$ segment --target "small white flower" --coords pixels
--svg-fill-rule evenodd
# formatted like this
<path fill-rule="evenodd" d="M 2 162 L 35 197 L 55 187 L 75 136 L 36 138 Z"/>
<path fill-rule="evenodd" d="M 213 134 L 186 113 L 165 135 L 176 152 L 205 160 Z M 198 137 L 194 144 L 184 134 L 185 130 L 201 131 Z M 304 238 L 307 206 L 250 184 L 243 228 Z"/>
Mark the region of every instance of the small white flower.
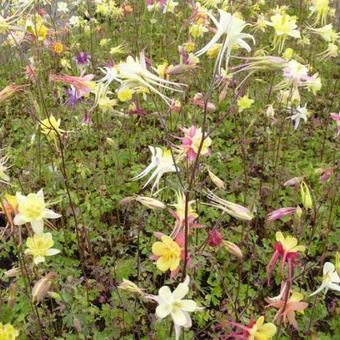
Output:
<path fill-rule="evenodd" d="M 215 69 L 221 74 L 221 66 L 224 55 L 226 55 L 226 70 L 228 67 L 229 60 L 231 53 L 232 49 L 235 45 L 247 50 L 249 53 L 252 49 L 246 41 L 245 43 L 245 39 L 252 39 L 255 44 L 255 38 L 251 35 L 246 33 L 242 33 L 242 30 L 248 25 L 242 20 L 222 10 L 219 10 L 220 18 L 219 23 L 217 20 L 211 13 L 207 12 L 207 14 L 213 22 L 217 28 L 216 32 L 212 39 L 208 43 L 208 44 L 194 54 L 198 57 L 204 54 L 220 40 L 223 35 L 227 35 L 223 43 L 216 60 Z"/>
<path fill-rule="evenodd" d="M 77 16 L 71 16 L 69 20 L 70 25 L 74 27 L 79 27 L 80 25 L 80 18 Z"/>
<path fill-rule="evenodd" d="M 323 278 L 321 286 L 314 292 L 309 296 L 311 296 L 315 295 L 322 291 L 323 290 L 325 290 L 325 295 L 329 289 L 334 290 L 340 292 L 340 278 L 337 272 L 335 267 L 332 263 L 328 262 L 327 261 L 324 265 L 323 270 Z"/>
<path fill-rule="evenodd" d="M 65 14 L 69 12 L 68 6 L 66 2 L 59 2 L 57 6 L 57 11 Z"/>
<path fill-rule="evenodd" d="M 176 336 L 176 340 L 178 340 L 180 336 L 182 327 L 186 328 L 190 328 L 192 325 L 192 321 L 189 313 L 202 310 L 202 307 L 198 307 L 195 301 L 184 298 L 189 291 L 189 284 L 190 280 L 188 276 L 187 276 L 184 282 L 179 284 L 176 289 L 172 293 L 168 286 L 164 286 L 159 289 L 158 296 L 148 296 L 159 304 L 156 309 L 156 313 L 157 317 L 161 319 L 165 318 L 170 315 L 174 323 Z"/>
<path fill-rule="evenodd" d="M 31 223 L 32 228 L 35 234 L 43 234 L 44 219 L 56 219 L 62 216 L 47 208 L 44 199 L 43 188 L 36 193 L 31 193 L 25 196 L 20 193 L 16 193 L 16 199 L 18 203 L 18 212 L 14 219 L 14 225 L 21 225 L 27 223 Z"/>
<path fill-rule="evenodd" d="M 135 176 L 132 180 L 138 180 L 144 177 L 150 173 L 154 169 L 154 171 L 144 186 L 145 187 L 154 179 L 155 179 L 154 183 L 151 190 L 152 192 L 156 186 L 158 187 L 161 176 L 167 172 L 176 172 L 176 168 L 172 156 L 170 149 L 162 149 L 158 147 L 154 148 L 153 146 L 149 146 L 152 156 L 151 162 L 139 175 Z"/>
<path fill-rule="evenodd" d="M 306 122 L 307 122 L 308 116 L 309 114 L 307 108 L 305 103 L 304 107 L 299 106 L 293 111 L 296 113 L 286 119 L 292 119 L 290 120 L 294 121 L 294 131 L 295 129 L 296 131 L 300 124 L 300 121 L 303 120 Z"/>

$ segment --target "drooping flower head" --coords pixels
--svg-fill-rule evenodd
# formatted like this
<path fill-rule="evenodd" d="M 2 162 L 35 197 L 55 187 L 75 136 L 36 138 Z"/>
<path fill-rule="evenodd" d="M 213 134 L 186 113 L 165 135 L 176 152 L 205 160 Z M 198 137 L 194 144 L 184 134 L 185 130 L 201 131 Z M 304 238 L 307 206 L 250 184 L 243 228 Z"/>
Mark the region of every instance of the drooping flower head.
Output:
<path fill-rule="evenodd" d="M 153 192 L 154 188 L 159 186 L 159 182 L 164 173 L 171 172 L 176 172 L 176 168 L 174 164 L 171 152 L 169 149 L 162 149 L 158 147 L 149 146 L 152 156 L 151 162 L 139 175 L 135 176 L 132 180 L 138 180 L 146 176 L 153 170 L 154 171 L 147 181 L 144 186 L 145 188 L 154 178 L 155 180 L 151 190 Z"/>
<path fill-rule="evenodd" d="M 201 128 L 198 128 L 194 125 L 189 128 L 181 128 L 185 135 L 182 139 L 182 144 L 180 147 L 181 151 L 185 154 L 188 159 L 192 161 L 196 159 L 203 136 Z M 205 137 L 200 151 L 200 154 L 204 156 L 210 155 L 211 151 L 210 147 L 212 142 L 210 137 Z"/>
<path fill-rule="evenodd" d="M 290 16 L 287 14 L 276 13 L 275 15 L 271 16 L 270 21 L 266 21 L 267 25 L 272 26 L 274 29 L 275 33 L 273 45 L 274 49 L 278 48 L 278 52 L 281 53 L 283 49 L 285 41 L 289 36 L 295 38 L 300 38 L 300 33 L 297 27 L 296 22 L 297 18 L 294 16 Z"/>
<path fill-rule="evenodd" d="M 17 207 L 17 213 L 14 219 L 14 224 L 21 225 L 27 223 L 31 223 L 32 228 L 35 233 L 39 234 L 43 233 L 44 219 L 56 219 L 62 216 L 47 208 L 44 198 L 43 188 L 36 193 L 31 193 L 25 196 L 20 193 L 16 193 Z"/>
<path fill-rule="evenodd" d="M 241 33 L 248 24 L 247 24 L 242 20 L 233 15 L 222 10 L 219 10 L 220 20 L 219 18 L 219 22 L 211 13 L 207 12 L 207 14 L 212 21 L 215 25 L 217 29 L 215 34 L 211 40 L 200 50 L 194 54 L 198 57 L 204 54 L 219 42 L 222 36 L 226 36 L 223 41 L 216 60 L 215 69 L 220 75 L 223 58 L 225 57 L 225 68 L 227 71 L 232 49 L 236 46 L 246 50 L 250 53 L 251 48 L 245 39 L 251 39 L 255 44 L 255 40 L 252 35 L 245 33 Z"/>
<path fill-rule="evenodd" d="M 310 14 L 311 16 L 315 16 L 315 20 L 314 24 L 318 24 L 325 25 L 326 23 L 327 17 L 330 13 L 329 0 L 311 0 L 312 5 L 309 8 L 311 13 Z"/>
<path fill-rule="evenodd" d="M 60 250 L 52 248 L 54 244 L 51 233 L 42 233 L 40 234 L 36 234 L 32 237 L 27 237 L 26 244 L 27 248 L 25 251 L 25 253 L 33 256 L 33 261 L 36 265 L 40 263 L 45 262 L 45 256 L 52 256 L 60 253 Z"/>
<path fill-rule="evenodd" d="M 274 321 L 282 319 L 285 326 L 287 322 L 291 325 L 297 330 L 298 326 L 295 316 L 295 312 L 302 313 L 308 307 L 308 303 L 300 301 L 304 298 L 303 294 L 295 291 L 286 292 L 287 284 L 283 284 L 281 288 L 280 296 L 273 298 L 269 298 L 265 300 L 269 303 L 267 307 L 274 307 L 278 310 L 274 318 Z M 286 293 L 291 294 L 286 302 Z"/>
<path fill-rule="evenodd" d="M 282 217 L 291 215 L 295 214 L 296 211 L 296 207 L 287 207 L 285 208 L 281 208 L 273 211 L 267 215 L 267 220 L 270 221 L 274 221 L 282 218 Z"/>
<path fill-rule="evenodd" d="M 297 239 L 291 236 L 285 236 L 280 232 L 276 232 L 276 242 L 274 247 L 275 251 L 267 267 L 267 273 L 268 283 L 269 285 L 271 273 L 274 269 L 277 262 L 280 257 L 282 258 L 281 265 L 281 269 L 282 271 L 287 261 L 288 267 L 288 275 L 290 282 L 292 278 L 293 265 L 293 261 L 299 256 L 299 252 L 305 252 L 305 246 L 299 245 Z"/>
<path fill-rule="evenodd" d="M 322 283 L 318 289 L 309 296 L 311 296 L 315 295 L 324 290 L 326 295 L 328 290 L 333 290 L 339 292 L 340 292 L 340 278 L 334 265 L 330 262 L 326 262 L 323 268 L 323 272 Z"/>

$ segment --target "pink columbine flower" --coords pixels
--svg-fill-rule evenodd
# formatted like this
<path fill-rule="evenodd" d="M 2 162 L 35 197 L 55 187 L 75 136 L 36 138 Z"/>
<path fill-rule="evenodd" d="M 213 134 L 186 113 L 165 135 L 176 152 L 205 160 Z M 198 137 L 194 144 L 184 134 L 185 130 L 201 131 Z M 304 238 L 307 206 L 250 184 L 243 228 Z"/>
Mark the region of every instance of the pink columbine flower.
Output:
<path fill-rule="evenodd" d="M 49 78 L 50 81 L 60 81 L 73 86 L 76 90 L 77 96 L 80 97 L 88 95 L 91 92 L 92 88 L 92 80 L 95 76 L 94 74 L 90 74 L 82 76 L 59 75 L 52 74 L 51 74 Z"/>
<path fill-rule="evenodd" d="M 336 122 L 337 130 L 337 136 L 339 136 L 340 134 L 340 113 L 336 114 L 338 113 L 331 113 L 331 118 Z"/>
<path fill-rule="evenodd" d="M 189 128 L 184 128 L 180 129 L 186 134 L 182 139 L 182 145 L 180 146 L 181 150 L 185 153 L 188 159 L 192 161 L 196 159 L 203 136 L 201 128 L 197 128 L 197 127 L 193 125 Z M 211 150 L 210 147 L 212 142 L 209 137 L 205 137 L 202 145 L 200 155 L 207 156 L 211 154 Z"/>
<path fill-rule="evenodd" d="M 274 221 L 282 218 L 282 217 L 295 214 L 296 210 L 296 207 L 288 207 L 284 208 L 281 208 L 273 211 L 267 215 L 267 220 L 270 221 Z"/>
<path fill-rule="evenodd" d="M 295 259 L 299 256 L 299 252 L 304 252 L 306 247 L 299 245 L 297 239 L 289 235 L 285 237 L 281 232 L 276 232 L 276 242 L 274 246 L 275 251 L 270 261 L 267 266 L 267 276 L 268 284 L 269 286 L 271 274 L 275 268 L 276 264 L 280 257 L 282 258 L 281 265 L 281 269 L 282 271 L 287 261 L 288 267 L 288 275 L 290 282 L 292 279 L 293 271 L 293 267 Z"/>

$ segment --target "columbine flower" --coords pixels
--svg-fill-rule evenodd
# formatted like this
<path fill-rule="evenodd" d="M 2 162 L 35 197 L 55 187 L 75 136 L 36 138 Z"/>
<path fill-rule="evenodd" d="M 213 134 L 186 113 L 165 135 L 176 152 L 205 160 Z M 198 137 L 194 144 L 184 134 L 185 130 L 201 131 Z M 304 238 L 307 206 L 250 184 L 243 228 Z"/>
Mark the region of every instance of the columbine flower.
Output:
<path fill-rule="evenodd" d="M 319 23 L 323 25 L 327 24 L 326 23 L 327 17 L 330 11 L 329 2 L 329 0 L 312 0 L 312 4 L 309 8 L 311 12 L 310 16 L 314 15 L 315 17 L 315 23 L 313 24 L 317 24 Z"/>
<path fill-rule="evenodd" d="M 205 100 L 207 99 L 204 98 L 202 93 L 196 93 L 192 101 L 193 104 L 198 106 L 202 109 L 207 111 L 208 112 L 215 112 L 216 110 L 216 106 L 211 102 Z"/>
<path fill-rule="evenodd" d="M 222 241 L 225 248 L 229 253 L 237 257 L 242 260 L 243 258 L 243 254 L 241 250 L 237 245 L 232 242 L 224 240 Z"/>
<path fill-rule="evenodd" d="M 320 35 L 323 40 L 329 43 L 336 43 L 340 36 L 340 33 L 338 33 L 333 29 L 333 25 L 331 24 L 329 24 L 322 27 L 318 28 L 308 27 L 310 28 L 308 28 L 312 33 Z"/>
<path fill-rule="evenodd" d="M 248 95 L 244 95 L 244 96 L 238 99 L 237 104 L 239 112 L 241 112 L 245 110 L 250 108 L 254 102 L 254 100 L 249 98 Z"/>
<path fill-rule="evenodd" d="M 312 209 L 313 205 L 313 202 L 312 197 L 310 193 L 310 191 L 307 185 L 303 180 L 300 184 L 300 191 L 302 203 L 305 209 Z"/>
<path fill-rule="evenodd" d="M 171 205 L 175 207 L 175 211 L 168 209 L 171 215 L 176 218 L 176 222 L 173 230 L 170 236 L 175 239 L 177 239 L 178 235 L 183 234 L 183 228 L 185 224 L 185 196 L 180 190 L 176 192 L 177 203 Z M 187 211 L 189 229 L 192 227 L 197 228 L 201 226 L 195 222 L 198 215 L 195 210 L 192 206 L 195 202 L 194 200 L 188 202 L 188 213 Z"/>
<path fill-rule="evenodd" d="M 189 293 L 189 284 L 190 280 L 188 276 L 187 276 L 184 282 L 179 284 L 176 289 L 172 293 L 168 286 L 164 286 L 160 288 L 157 296 L 150 296 L 150 298 L 154 300 L 158 303 L 158 307 L 156 309 L 156 316 L 161 319 L 165 318 L 170 315 L 174 323 L 175 328 L 176 340 L 178 340 L 180 336 L 182 327 L 186 328 L 190 328 L 192 325 L 192 321 L 189 313 L 202 310 L 203 308 L 197 306 L 196 302 L 183 298 Z"/>
<path fill-rule="evenodd" d="M 41 131 L 44 134 L 54 140 L 56 139 L 57 135 L 62 135 L 65 131 L 61 129 L 60 130 L 61 119 L 56 120 L 54 116 L 50 114 L 49 118 L 47 118 L 41 121 L 40 125 Z"/>
<path fill-rule="evenodd" d="M 294 131 L 295 129 L 296 131 L 300 124 L 300 120 L 304 120 L 306 123 L 310 114 L 309 113 L 306 106 L 307 105 L 306 103 L 303 107 L 299 106 L 294 109 L 293 110 L 294 114 L 286 118 L 291 120 L 294 121 Z M 290 109 L 286 110 L 289 111 Z"/>
<path fill-rule="evenodd" d="M 52 248 L 54 244 L 51 233 L 42 233 L 40 234 L 36 234 L 32 237 L 28 237 L 26 243 L 27 248 L 25 251 L 25 253 L 33 256 L 33 261 L 36 265 L 40 263 L 45 262 L 45 256 L 52 256 L 60 253 L 60 250 Z"/>
<path fill-rule="evenodd" d="M 295 292 L 290 292 L 291 294 L 286 303 L 285 297 L 287 286 L 288 285 L 284 284 L 281 289 L 280 295 L 275 298 L 269 298 L 265 300 L 269 303 L 268 307 L 273 307 L 279 310 L 274 317 L 274 321 L 282 319 L 285 325 L 287 324 L 287 318 L 290 325 L 291 325 L 296 329 L 298 329 L 298 325 L 295 316 L 295 312 L 302 313 L 308 307 L 308 303 L 300 301 L 304 298 L 303 293 Z"/>
<path fill-rule="evenodd" d="M 228 201 L 222 199 L 217 196 L 211 192 L 209 191 L 207 196 L 210 200 L 213 203 L 209 204 L 206 204 L 217 208 L 218 208 L 237 219 L 248 221 L 252 220 L 254 216 L 253 215 L 249 209 L 238 204 Z"/>
<path fill-rule="evenodd" d="M 58 2 L 57 9 L 57 11 L 62 13 L 65 14 L 69 12 L 69 10 L 68 6 L 66 2 Z"/>
<path fill-rule="evenodd" d="M 161 242 L 155 242 L 152 246 L 152 252 L 157 258 L 156 266 L 160 271 L 165 272 L 168 270 L 173 271 L 177 269 L 180 263 L 181 255 L 181 247 L 174 241 L 169 236 L 163 235 L 161 238 Z"/>
<path fill-rule="evenodd" d="M 78 98 L 88 95 L 94 88 L 94 82 L 92 82 L 94 75 L 92 74 L 81 76 L 57 75 L 51 74 L 49 78 L 51 82 L 52 81 L 60 81 L 70 85 L 74 86 L 75 90 L 75 93 Z"/>
<path fill-rule="evenodd" d="M 300 38 L 300 33 L 297 29 L 296 20 L 296 16 L 290 16 L 287 14 L 282 14 L 278 13 L 270 17 L 270 21 L 266 21 L 267 25 L 272 26 L 275 31 L 275 35 L 273 45 L 273 49 L 278 48 L 279 53 L 281 53 L 283 49 L 284 43 L 288 36 L 295 38 Z"/>
<path fill-rule="evenodd" d="M 19 335 L 19 331 L 13 327 L 14 326 L 8 323 L 6 324 L 2 324 L 0 321 L 0 333 L 1 339 L 6 340 L 15 340 Z"/>
<path fill-rule="evenodd" d="M 226 37 L 222 43 L 222 46 L 217 57 L 215 65 L 215 69 L 221 74 L 221 69 L 222 61 L 224 56 L 226 57 L 226 61 L 225 68 L 227 71 L 231 52 L 233 47 L 237 46 L 241 48 L 246 49 L 249 53 L 252 49 L 246 41 L 245 43 L 245 39 L 252 39 L 255 44 L 255 40 L 252 35 L 246 33 L 242 33 L 242 30 L 248 25 L 242 20 L 233 15 L 222 10 L 219 10 L 220 18 L 219 23 L 213 15 L 207 12 L 207 14 L 213 22 L 217 29 L 215 34 L 208 44 L 194 54 L 198 57 L 202 55 L 212 48 L 219 41 L 224 34 Z"/>
<path fill-rule="evenodd" d="M 164 173 L 171 172 L 176 172 L 176 168 L 174 164 L 171 152 L 169 149 L 162 149 L 158 147 L 149 146 L 152 156 L 151 162 L 139 175 L 135 176 L 132 180 L 138 180 L 144 177 L 150 173 L 154 169 L 154 171 L 148 180 L 143 187 L 143 188 L 147 186 L 154 178 L 155 180 L 151 190 L 152 192 L 156 186 L 159 187 L 159 182 Z"/>
<path fill-rule="evenodd" d="M 281 271 L 287 261 L 288 267 L 288 276 L 290 281 L 292 279 L 293 263 L 295 259 L 299 256 L 299 252 L 305 252 L 305 246 L 299 245 L 297 239 L 291 236 L 284 237 L 284 235 L 280 232 L 276 232 L 276 240 L 277 242 L 274 247 L 275 251 L 267 267 L 267 271 L 268 285 L 269 283 L 271 274 L 279 258 L 282 257 L 281 266 Z"/>
<path fill-rule="evenodd" d="M 182 139 L 182 144 L 180 148 L 184 154 L 185 153 L 188 159 L 192 161 L 196 159 L 203 136 L 201 128 L 197 128 L 194 124 L 191 128 L 181 128 L 185 135 Z M 206 156 L 211 153 L 210 146 L 212 142 L 209 137 L 205 137 L 202 145 L 200 155 Z"/>
<path fill-rule="evenodd" d="M 17 208 L 18 212 L 14 219 L 14 224 L 21 225 L 27 223 L 31 223 L 33 231 L 37 234 L 43 234 L 43 219 L 56 219 L 62 216 L 47 208 L 44 199 L 43 188 L 36 193 L 31 193 L 25 196 L 20 193 L 16 193 L 16 199 L 18 204 Z"/>
<path fill-rule="evenodd" d="M 332 43 L 329 43 L 326 50 L 318 54 L 318 55 L 320 58 L 320 60 L 324 60 L 330 58 L 336 58 L 339 54 L 339 50 L 338 46 Z"/>
<path fill-rule="evenodd" d="M 88 53 L 84 52 L 80 52 L 80 53 L 76 55 L 75 60 L 77 67 L 82 70 L 87 67 L 90 63 L 91 57 Z"/>
<path fill-rule="evenodd" d="M 234 333 L 230 334 L 230 338 L 237 338 L 249 340 L 269 340 L 273 338 L 277 330 L 276 326 L 272 323 L 264 323 L 264 318 L 262 315 L 255 323 L 252 319 L 247 326 L 243 326 L 243 325 L 232 322 L 229 323 L 234 326 L 235 326 L 241 330 L 241 333 Z"/>
<path fill-rule="evenodd" d="M 216 229 L 214 229 L 210 231 L 208 235 L 207 243 L 209 246 L 216 247 L 220 246 L 223 241 L 223 238 L 221 233 Z"/>
<path fill-rule="evenodd" d="M 288 207 L 284 208 L 281 208 L 273 211 L 267 215 L 267 220 L 270 221 L 274 221 L 282 218 L 282 217 L 295 214 L 296 210 L 296 207 Z"/>
<path fill-rule="evenodd" d="M 315 295 L 324 290 L 325 290 L 325 295 L 329 289 L 334 290 L 340 292 L 340 278 L 337 272 L 335 267 L 332 263 L 328 262 L 327 261 L 324 265 L 323 270 L 323 277 L 321 286 L 314 292 L 309 296 L 311 296 Z"/>
<path fill-rule="evenodd" d="M 117 65 L 118 77 L 120 83 L 121 81 L 121 85 L 117 92 L 127 88 L 134 91 L 151 92 L 158 94 L 170 107 L 171 102 L 170 98 L 164 95 L 159 89 L 168 90 L 177 92 L 181 93 L 183 92 L 180 88 L 184 85 L 166 80 L 149 71 L 147 65 L 145 57 L 143 53 L 141 53 L 139 58 L 134 59 L 133 57 L 129 56 L 127 57 L 126 62 L 121 63 Z"/>
<path fill-rule="evenodd" d="M 5 156 L 0 158 L 0 183 L 8 184 L 10 182 L 10 178 L 5 172 L 10 168 L 5 164 L 7 163 L 9 158 L 8 156 Z"/>
<path fill-rule="evenodd" d="M 336 114 L 338 113 L 331 113 L 330 116 L 331 114 L 331 119 L 332 119 L 336 122 L 337 130 L 337 136 L 339 136 L 340 134 L 340 113 Z"/>

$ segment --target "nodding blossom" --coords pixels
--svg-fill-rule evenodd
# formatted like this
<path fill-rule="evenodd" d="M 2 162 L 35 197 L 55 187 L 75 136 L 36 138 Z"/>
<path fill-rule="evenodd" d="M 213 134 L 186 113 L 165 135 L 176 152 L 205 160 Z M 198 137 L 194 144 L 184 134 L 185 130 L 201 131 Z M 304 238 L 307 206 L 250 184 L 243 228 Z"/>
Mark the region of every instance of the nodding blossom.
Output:
<path fill-rule="evenodd" d="M 149 146 L 152 156 L 151 163 L 139 174 L 131 180 L 138 180 L 146 176 L 153 170 L 154 171 L 147 181 L 143 187 L 145 187 L 154 179 L 154 183 L 151 189 L 152 192 L 159 184 L 160 180 L 164 173 L 171 172 L 176 172 L 176 167 L 173 160 L 172 155 L 170 150 L 166 148 L 162 149 L 158 147 Z"/>
<path fill-rule="evenodd" d="M 194 54 L 198 57 L 208 52 L 215 44 L 219 42 L 222 37 L 225 36 L 218 54 L 216 60 L 214 73 L 215 72 L 221 73 L 222 61 L 225 56 L 225 68 L 227 71 L 232 49 L 237 46 L 250 52 L 251 48 L 245 40 L 250 39 L 255 43 L 254 37 L 250 34 L 246 33 L 242 33 L 245 27 L 249 25 L 242 20 L 233 15 L 222 10 L 219 10 L 220 20 L 219 18 L 219 22 L 211 13 L 207 12 L 206 13 L 215 25 L 217 29 L 215 34 L 209 42 L 201 49 Z"/>
<path fill-rule="evenodd" d="M 206 156 L 210 155 L 211 151 L 210 147 L 212 142 L 210 138 L 205 136 L 203 143 L 202 142 L 203 134 L 201 128 L 199 128 L 193 125 L 189 128 L 181 128 L 185 135 L 182 139 L 182 145 L 179 147 L 182 154 L 183 152 L 190 161 L 195 160 L 198 154 L 199 149 L 201 142 L 202 146 L 200 152 L 201 155 Z"/>
<path fill-rule="evenodd" d="M 323 268 L 323 272 L 322 283 L 318 289 L 309 296 L 311 296 L 315 295 L 324 290 L 326 295 L 329 290 L 333 290 L 339 292 L 340 292 L 340 278 L 335 266 L 330 262 L 326 262 Z"/>
<path fill-rule="evenodd" d="M 331 9 L 329 6 L 329 0 L 311 0 L 311 5 L 309 8 L 310 12 L 310 16 L 314 16 L 315 18 L 314 25 L 318 24 L 325 25 L 327 20 L 327 17 L 330 13 Z"/>
<path fill-rule="evenodd" d="M 282 217 L 291 215 L 295 214 L 296 210 L 296 207 L 288 207 L 284 208 L 280 208 L 278 209 L 273 211 L 267 215 L 267 220 L 270 221 L 274 221 L 282 218 Z"/>
<path fill-rule="evenodd" d="M 285 237 L 281 232 L 276 232 L 276 242 L 274 247 L 275 251 L 270 261 L 267 266 L 267 275 L 268 285 L 270 282 L 270 278 L 276 264 L 280 257 L 282 258 L 281 263 L 281 269 L 282 271 L 287 261 L 288 267 L 288 277 L 290 281 L 292 280 L 294 260 L 299 256 L 299 252 L 305 252 L 305 246 L 299 245 L 297 239 L 289 235 Z"/>
<path fill-rule="evenodd" d="M 310 114 L 308 110 L 307 109 L 307 104 L 303 105 L 305 106 L 299 106 L 293 109 L 287 109 L 287 111 L 293 111 L 294 114 L 288 117 L 287 118 L 287 119 L 291 119 L 294 123 L 294 130 L 297 130 L 300 124 L 301 120 L 302 120 L 307 123 L 308 117 Z"/>

